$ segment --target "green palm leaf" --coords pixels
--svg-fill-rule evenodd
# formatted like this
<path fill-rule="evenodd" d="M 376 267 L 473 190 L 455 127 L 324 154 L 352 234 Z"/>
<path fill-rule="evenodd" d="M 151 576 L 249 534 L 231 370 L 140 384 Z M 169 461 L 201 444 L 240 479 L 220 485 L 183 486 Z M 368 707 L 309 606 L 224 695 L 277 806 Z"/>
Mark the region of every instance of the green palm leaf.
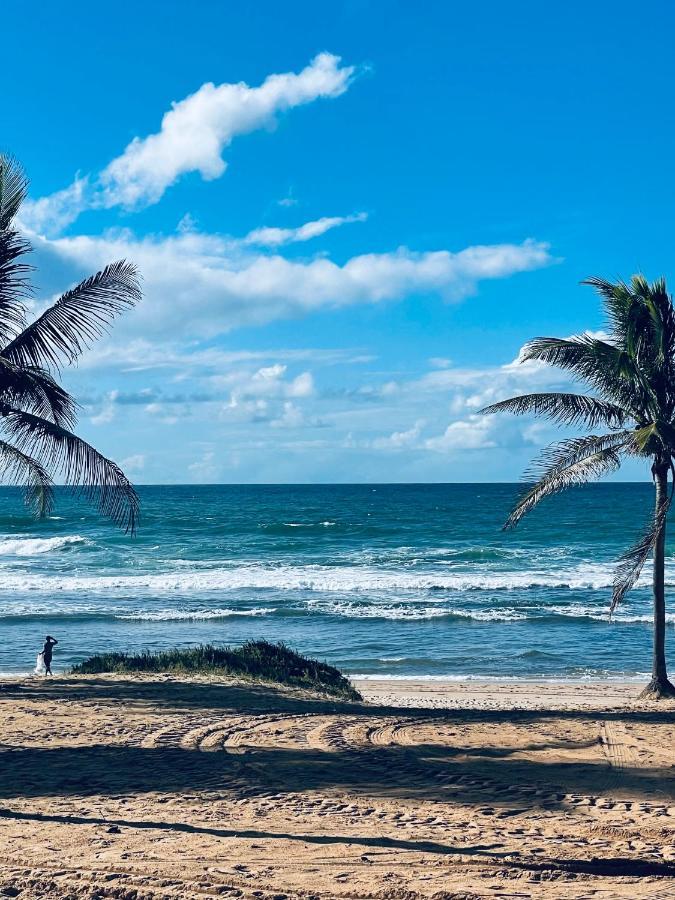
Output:
<path fill-rule="evenodd" d="M 12 157 L 5 155 L 0 155 L 0 230 L 6 230 L 10 228 L 15 217 L 27 194 L 28 180 L 21 166 Z"/>
<path fill-rule="evenodd" d="M 0 440 L 0 479 L 25 485 L 29 501 L 40 515 L 50 508 L 52 501 L 52 470 L 60 471 L 66 483 L 96 503 L 99 509 L 127 531 L 135 532 L 139 507 L 136 492 L 119 467 L 73 433 L 78 404 L 56 380 L 51 371 L 73 361 L 109 328 L 116 315 L 136 304 L 140 298 L 139 276 L 134 266 L 126 261 L 116 262 L 72 288 L 30 324 L 26 326 L 26 300 L 31 294 L 29 275 L 31 268 L 24 260 L 31 246 L 14 225 L 29 184 L 20 166 L 8 156 L 0 155 L 0 348 L 0 415 L 0 426 L 11 440 Z"/>
<path fill-rule="evenodd" d="M 62 388 L 46 370 L 30 366 L 17 366 L 0 356 L 0 401 L 33 413 L 40 417 L 49 419 L 66 427 L 73 427 L 76 421 L 76 403 L 69 393 Z"/>
<path fill-rule="evenodd" d="M 639 540 L 620 557 L 615 572 L 610 610 L 610 616 L 637 582 L 644 566 L 650 556 L 653 552 L 659 535 L 665 525 L 672 498 L 668 496 L 660 506 L 655 515 L 651 517 L 649 522 Z"/>
<path fill-rule="evenodd" d="M 26 505 L 30 506 L 38 517 L 44 518 L 51 512 L 53 505 L 53 482 L 47 470 L 37 461 L 7 442 L 0 439 L 0 460 L 3 470 L 3 483 L 25 486 Z"/>
<path fill-rule="evenodd" d="M 72 432 L 50 421 L 0 403 L 0 415 L 3 419 L 3 427 L 20 451 L 33 458 L 46 468 L 58 470 L 66 483 L 95 504 L 100 512 L 107 516 L 127 532 L 135 533 L 139 511 L 139 499 L 132 485 L 118 466 Z"/>
<path fill-rule="evenodd" d="M 536 338 L 525 345 L 522 355 L 523 361 L 542 361 L 569 371 L 602 393 L 603 399 L 617 403 L 635 418 L 638 411 L 647 407 L 653 398 L 653 390 L 648 380 L 625 348 L 587 335 L 581 335 L 570 339 Z"/>
<path fill-rule="evenodd" d="M 30 248 L 28 244 L 17 232 L 0 230 L 0 342 L 4 343 L 12 339 L 25 324 L 25 299 L 30 293 L 28 277 L 31 267 L 22 260 Z"/>
<path fill-rule="evenodd" d="M 581 424 L 591 428 L 601 424 L 611 427 L 622 427 L 630 417 L 629 413 L 618 405 L 589 396 L 570 393 L 533 393 L 515 397 L 495 403 L 480 410 L 480 414 L 489 414 L 507 412 L 519 415 L 529 414 L 540 415 L 562 424 L 574 425 Z"/>
<path fill-rule="evenodd" d="M 606 341 L 587 334 L 565 339 L 537 338 L 527 344 L 521 356 L 522 361 L 535 360 L 557 366 L 589 385 L 598 396 L 582 394 L 534 394 L 511 398 L 487 407 L 484 412 L 506 412 L 541 415 L 564 425 L 605 426 L 613 430 L 605 435 L 589 435 L 562 441 L 545 450 L 526 478 L 536 481 L 517 502 L 504 527 L 512 527 L 543 498 L 617 469 L 625 455 L 650 460 L 656 492 L 656 508 L 644 533 L 635 544 L 620 557 L 614 577 L 610 614 L 635 584 L 649 556 L 654 554 L 654 632 L 652 680 L 645 693 L 651 697 L 675 697 L 675 687 L 668 679 L 665 652 L 665 630 L 664 549 L 667 517 L 672 495 L 668 497 L 669 474 L 675 479 L 675 308 L 663 278 L 650 284 L 642 275 L 634 275 L 629 283 L 595 278 L 586 280 L 602 297 L 611 331 Z M 625 426 L 632 422 L 635 427 L 629 431 Z"/>
<path fill-rule="evenodd" d="M 509 529 L 515 527 L 525 514 L 535 507 L 542 499 L 574 485 L 582 484 L 616 470 L 620 467 L 620 453 L 630 435 L 630 431 L 598 436 L 594 435 L 558 442 L 543 450 L 540 457 L 524 475 L 525 482 L 535 482 L 524 495 L 520 497 L 503 527 Z"/>
<path fill-rule="evenodd" d="M 100 336 L 106 332 L 113 319 L 126 309 L 133 307 L 141 298 L 137 268 L 123 260 L 112 264 L 65 293 L 37 319 L 5 346 L 1 353 L 3 357 L 19 365 L 48 366 L 60 367 L 61 363 L 71 363 Z"/>

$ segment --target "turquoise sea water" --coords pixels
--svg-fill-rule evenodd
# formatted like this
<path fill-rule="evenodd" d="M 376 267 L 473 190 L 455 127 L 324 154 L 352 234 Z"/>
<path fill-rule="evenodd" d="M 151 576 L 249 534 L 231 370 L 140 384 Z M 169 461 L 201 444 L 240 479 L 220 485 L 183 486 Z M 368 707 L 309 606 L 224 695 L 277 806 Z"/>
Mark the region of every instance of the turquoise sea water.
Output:
<path fill-rule="evenodd" d="M 590 485 L 550 500 L 509 534 L 499 529 L 519 489 L 518 485 L 181 486 L 140 488 L 144 514 L 137 538 L 123 537 L 83 505 L 62 494 L 52 519 L 38 524 L 25 515 L 16 490 L 0 491 L 0 672 L 29 671 L 46 632 L 57 637 L 56 669 L 62 669 L 96 651 L 152 649 L 209 642 L 239 643 L 252 637 L 280 640 L 353 673 L 383 676 L 520 677 L 570 678 L 640 676 L 650 668 L 650 601 L 648 583 L 634 590 L 610 624 L 607 616 L 614 560 L 635 537 L 652 505 L 651 484 Z M 670 660 L 675 667 L 674 613 L 669 614 Z M 675 560 L 669 559 L 667 581 L 675 595 Z"/>

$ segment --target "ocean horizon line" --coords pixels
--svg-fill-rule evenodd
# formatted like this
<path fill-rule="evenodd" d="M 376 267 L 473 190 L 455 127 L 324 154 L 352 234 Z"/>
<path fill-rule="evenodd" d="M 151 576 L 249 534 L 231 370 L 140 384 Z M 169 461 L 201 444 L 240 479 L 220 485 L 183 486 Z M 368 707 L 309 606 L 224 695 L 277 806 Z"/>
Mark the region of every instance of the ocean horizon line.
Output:
<path fill-rule="evenodd" d="M 134 486 L 138 488 L 153 487 L 274 487 L 359 487 L 440 486 L 505 486 L 522 487 L 535 482 L 523 480 L 524 481 L 326 481 L 304 482 L 259 482 L 255 481 L 241 482 L 143 482 L 135 481 Z M 630 480 L 618 479 L 572 486 L 584 489 L 595 489 L 623 485 L 640 486 L 652 484 L 646 477 L 644 480 Z M 0 489 L 20 493 L 24 490 L 16 485 L 0 485 Z M 55 488 L 63 488 L 70 492 L 81 485 L 68 485 L 56 483 Z"/>

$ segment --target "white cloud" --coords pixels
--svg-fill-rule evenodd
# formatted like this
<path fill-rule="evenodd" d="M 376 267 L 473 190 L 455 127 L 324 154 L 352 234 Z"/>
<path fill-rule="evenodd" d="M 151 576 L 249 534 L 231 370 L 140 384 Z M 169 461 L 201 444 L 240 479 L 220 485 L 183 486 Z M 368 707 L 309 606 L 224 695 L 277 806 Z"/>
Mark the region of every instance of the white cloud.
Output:
<path fill-rule="evenodd" d="M 304 372 L 297 376 L 290 384 L 287 390 L 288 396 L 299 398 L 311 396 L 314 392 L 314 381 L 311 372 Z"/>
<path fill-rule="evenodd" d="M 87 177 L 82 177 L 78 175 L 70 186 L 48 196 L 35 200 L 27 199 L 22 206 L 20 214 L 20 221 L 21 227 L 31 232 L 51 235 L 58 234 L 64 228 L 76 219 L 87 203 L 87 197 L 89 186 L 89 181 Z"/>
<path fill-rule="evenodd" d="M 277 428 L 299 428 L 305 424 L 305 418 L 302 410 L 291 401 L 286 401 L 283 406 L 283 410 L 280 416 L 270 422 L 271 426 Z"/>
<path fill-rule="evenodd" d="M 286 195 L 277 201 L 277 205 L 282 207 L 289 208 L 298 205 L 298 200 L 294 194 L 293 187 L 291 186 L 288 191 Z"/>
<path fill-rule="evenodd" d="M 470 247 L 455 253 L 446 250 L 418 252 L 403 248 L 391 253 L 355 255 L 342 265 L 325 258 L 290 260 L 279 256 L 233 253 L 231 241 L 216 235 L 185 233 L 164 238 L 156 237 L 135 238 L 126 231 L 97 237 L 85 236 L 35 239 L 34 243 L 45 265 L 69 270 L 73 281 L 117 258 L 133 259 L 144 276 L 144 302 L 120 324 L 131 323 L 144 337 L 175 333 L 178 328 L 185 339 L 214 336 L 238 327 L 303 315 L 322 309 L 394 300 L 426 292 L 439 293 L 449 300 L 457 300 L 474 292 L 479 280 L 505 277 L 549 265 L 552 261 L 547 244 L 529 240 L 518 245 L 510 244 Z"/>
<path fill-rule="evenodd" d="M 98 413 L 90 417 L 90 423 L 96 426 L 108 424 L 114 419 L 116 412 L 116 404 L 119 394 L 119 390 L 113 390 L 109 392 L 104 400 Z"/>
<path fill-rule="evenodd" d="M 348 429 L 350 445 L 364 449 L 413 451 L 416 457 L 421 453 L 452 453 L 456 451 L 507 448 L 511 451 L 528 448 L 554 439 L 559 429 L 548 422 L 533 421 L 532 417 L 521 418 L 508 415 L 484 416 L 478 414 L 479 408 L 501 399 L 531 391 L 552 390 L 569 390 L 572 386 L 568 376 L 542 364 L 530 363 L 519 365 L 510 362 L 500 366 L 469 368 L 454 368 L 448 360 L 433 359 L 429 364 L 437 366 L 441 363 L 446 367 L 432 369 L 420 377 L 398 382 L 385 382 L 380 385 L 362 385 L 350 394 L 350 398 L 361 399 L 362 406 L 352 406 L 336 414 L 321 413 L 324 420 L 332 422 L 335 427 Z M 418 416 L 413 427 L 395 429 L 387 436 L 366 437 L 374 428 L 413 420 Z M 433 415 L 434 420 L 446 420 L 447 424 L 440 434 L 424 437 L 425 424 Z"/>
<path fill-rule="evenodd" d="M 144 412 L 155 419 L 160 423 L 166 425 L 175 425 L 179 420 L 178 416 L 174 413 L 168 412 L 163 404 L 158 402 L 153 402 L 148 404 L 144 408 Z"/>
<path fill-rule="evenodd" d="M 305 399 L 311 397 L 314 392 L 313 375 L 309 372 L 304 372 L 293 378 L 286 378 L 287 366 L 278 363 L 270 366 L 263 367 L 252 373 L 247 369 L 232 370 L 225 375 L 217 375 L 210 378 L 208 383 L 216 388 L 226 388 L 229 392 L 229 399 L 223 408 L 224 416 L 252 421 L 269 420 L 279 416 L 279 403 L 290 398 L 297 399 Z"/>
<path fill-rule="evenodd" d="M 320 53 L 301 72 L 270 75 L 259 87 L 251 87 L 244 83 L 215 85 L 207 82 L 195 93 L 176 103 L 163 117 L 160 131 L 145 138 L 135 138 L 127 147 L 122 155 L 110 163 L 100 176 L 105 190 L 105 206 L 120 204 L 127 206 L 156 202 L 181 174 L 197 170 L 205 180 L 221 177 L 226 167 L 221 153 L 234 137 L 265 127 L 272 127 L 279 113 L 321 98 L 337 97 L 346 90 L 354 71 L 354 67 L 340 67 L 340 57 L 327 53 Z"/>
<path fill-rule="evenodd" d="M 79 362 L 78 369 L 114 368 L 127 372 L 135 372 L 165 369 L 177 369 L 177 373 L 172 376 L 172 380 L 182 380 L 196 373 L 221 373 L 239 363 L 258 363 L 273 359 L 282 359 L 290 362 L 315 363 L 323 366 L 346 365 L 360 365 L 373 362 L 377 357 L 353 349 L 341 348 L 289 348 L 229 351 L 218 347 L 201 347 L 194 344 L 160 343 L 143 338 L 134 338 L 121 345 L 114 343 L 112 334 L 105 342 L 84 353 Z"/>
<path fill-rule="evenodd" d="M 141 454 L 134 454 L 122 460 L 120 463 L 121 468 L 126 474 L 130 474 L 144 470 L 146 460 L 145 456 Z"/>
<path fill-rule="evenodd" d="M 198 482 L 203 481 L 207 482 L 212 480 L 217 476 L 219 469 L 215 457 L 215 452 L 212 450 L 206 450 L 199 459 L 188 465 L 187 469 L 193 480 Z"/>
<path fill-rule="evenodd" d="M 372 447 L 376 449 L 390 449 L 394 450 L 407 449 L 418 444 L 421 433 L 425 424 L 425 420 L 418 420 L 412 428 L 402 431 L 396 431 L 387 437 L 377 438 L 372 441 Z"/>
<path fill-rule="evenodd" d="M 424 445 L 429 449 L 440 452 L 450 452 L 458 450 L 470 450 L 491 448 L 498 445 L 494 435 L 495 425 L 493 420 L 481 416 L 473 415 L 467 419 L 454 422 L 448 425 L 443 435 L 427 439 Z"/>
<path fill-rule="evenodd" d="M 263 384 L 274 383 L 278 383 L 279 379 L 286 373 L 287 366 L 277 363 L 276 364 L 258 369 L 253 376 L 253 381 Z"/>
<path fill-rule="evenodd" d="M 219 178 L 227 168 L 221 154 L 235 137 L 263 128 L 273 128 L 279 114 L 318 99 L 338 97 L 347 90 L 355 71 L 354 67 L 342 66 L 340 57 L 327 53 L 320 53 L 299 73 L 272 74 L 258 87 L 251 87 L 245 83 L 205 83 L 194 93 L 177 102 L 164 114 L 159 131 L 142 138 L 134 138 L 121 155 L 111 161 L 96 179 L 77 178 L 71 186 L 62 191 L 34 202 L 26 209 L 25 225 L 32 230 L 49 233 L 72 222 L 84 209 L 119 206 L 136 208 L 156 203 L 181 175 L 198 171 L 204 180 Z"/>
<path fill-rule="evenodd" d="M 243 240 L 243 244 L 271 247 L 276 247 L 295 242 L 303 242 L 322 235 L 328 231 L 345 224 L 367 221 L 367 213 L 359 213 L 342 217 L 337 216 L 331 217 L 323 217 L 317 220 L 308 222 L 296 228 L 263 227 L 251 231 Z"/>
<path fill-rule="evenodd" d="M 448 396 L 450 411 L 454 414 L 472 413 L 499 400 L 527 392 L 544 390 L 569 389 L 572 384 L 569 375 L 538 361 L 522 362 L 523 347 L 514 360 L 501 366 L 468 368 L 453 367 L 448 360 L 445 368 L 435 368 L 418 379 L 394 385 L 396 392 L 422 397 L 431 393 Z M 384 384 L 380 390 L 381 397 L 391 393 L 394 389 L 391 384 Z M 439 360 L 431 360 L 432 364 L 437 365 Z"/>

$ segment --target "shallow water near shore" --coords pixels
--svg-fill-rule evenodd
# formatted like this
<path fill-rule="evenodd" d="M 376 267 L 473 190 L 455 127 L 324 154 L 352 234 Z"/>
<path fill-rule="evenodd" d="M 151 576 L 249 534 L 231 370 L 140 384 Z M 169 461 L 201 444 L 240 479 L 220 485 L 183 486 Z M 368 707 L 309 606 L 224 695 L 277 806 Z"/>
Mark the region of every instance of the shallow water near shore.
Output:
<path fill-rule="evenodd" d="M 640 679 L 649 670 L 651 644 L 649 574 L 609 622 L 607 618 L 615 559 L 636 537 L 652 506 L 651 484 L 595 484 L 549 500 L 510 534 L 500 527 L 520 489 L 518 485 L 162 486 L 140 488 L 143 511 L 138 537 L 131 539 L 118 533 L 84 505 L 61 492 L 52 518 L 36 523 L 25 514 L 17 490 L 0 491 L 0 673 L 29 671 L 46 632 L 59 638 L 55 664 L 61 670 L 95 652 L 165 648 L 210 642 L 238 644 L 252 637 L 279 641 L 359 675 L 470 678 Z M 667 585 L 675 587 L 675 563 L 669 550 Z M 668 639 L 672 639 L 675 607 L 669 616 Z"/>

